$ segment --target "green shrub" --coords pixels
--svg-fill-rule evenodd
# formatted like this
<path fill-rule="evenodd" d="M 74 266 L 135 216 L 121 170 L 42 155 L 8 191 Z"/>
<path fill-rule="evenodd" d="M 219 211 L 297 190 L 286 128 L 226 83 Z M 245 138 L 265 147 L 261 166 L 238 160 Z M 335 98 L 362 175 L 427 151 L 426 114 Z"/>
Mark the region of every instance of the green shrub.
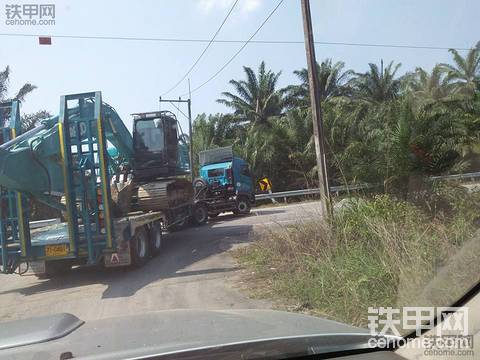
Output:
<path fill-rule="evenodd" d="M 238 253 L 239 260 L 246 266 L 255 270 L 256 278 L 265 280 L 264 294 L 281 298 L 301 309 L 357 325 L 366 326 L 369 306 L 377 306 L 427 305 L 428 300 L 420 296 L 432 278 L 458 250 L 459 246 L 474 235 L 475 225 L 473 213 L 470 209 L 471 204 L 464 194 L 462 199 L 441 191 L 437 195 L 449 204 L 449 217 L 439 211 L 428 212 L 407 202 L 398 200 L 388 195 L 382 195 L 369 199 L 351 199 L 336 211 L 332 222 L 328 225 L 318 221 L 305 222 L 283 227 L 279 230 L 266 229 L 257 234 L 259 240 Z"/>

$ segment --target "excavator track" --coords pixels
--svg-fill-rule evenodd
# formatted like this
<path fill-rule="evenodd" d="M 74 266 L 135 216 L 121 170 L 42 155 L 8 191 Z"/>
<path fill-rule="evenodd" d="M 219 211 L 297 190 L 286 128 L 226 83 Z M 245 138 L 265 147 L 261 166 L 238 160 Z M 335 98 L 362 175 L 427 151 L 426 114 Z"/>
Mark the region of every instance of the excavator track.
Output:
<path fill-rule="evenodd" d="M 139 185 L 138 190 L 136 208 L 142 211 L 163 211 L 193 203 L 193 188 L 190 181 L 183 179 L 167 179 L 165 180 L 159 180 Z"/>

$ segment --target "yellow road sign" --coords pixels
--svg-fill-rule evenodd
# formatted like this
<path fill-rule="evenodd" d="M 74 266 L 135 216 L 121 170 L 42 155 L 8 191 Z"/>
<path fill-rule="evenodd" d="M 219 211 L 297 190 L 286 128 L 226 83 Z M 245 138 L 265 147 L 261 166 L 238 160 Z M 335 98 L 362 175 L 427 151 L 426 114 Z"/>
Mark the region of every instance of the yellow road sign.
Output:
<path fill-rule="evenodd" d="M 259 181 L 259 185 L 261 190 L 264 191 L 270 191 L 272 186 L 270 180 L 266 177 L 260 180 Z"/>

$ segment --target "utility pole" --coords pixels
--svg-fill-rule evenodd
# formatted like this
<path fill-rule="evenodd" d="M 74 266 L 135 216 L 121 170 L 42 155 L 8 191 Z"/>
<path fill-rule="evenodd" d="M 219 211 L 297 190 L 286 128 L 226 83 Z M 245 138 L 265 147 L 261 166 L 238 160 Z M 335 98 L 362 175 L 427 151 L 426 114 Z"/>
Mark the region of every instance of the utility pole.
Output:
<path fill-rule="evenodd" d="M 318 173 L 322 212 L 326 218 L 330 218 L 332 211 L 330 193 L 327 173 L 325 151 L 323 123 L 319 88 L 314 43 L 310 6 L 309 0 L 301 0 L 306 54 L 308 68 L 309 86 L 313 127 Z"/>
<path fill-rule="evenodd" d="M 193 169 L 193 157 L 192 134 L 192 130 L 191 107 L 191 98 L 185 100 L 180 97 L 177 99 L 163 99 L 160 95 L 159 100 L 159 109 L 161 109 L 162 102 L 168 102 L 178 110 L 182 115 L 188 119 L 189 123 L 189 152 L 190 170 L 192 182 L 194 178 Z M 188 109 L 188 117 L 175 103 L 181 104 L 183 103 L 187 103 Z"/>
<path fill-rule="evenodd" d="M 190 157 L 191 177 L 192 182 L 193 184 L 194 177 L 194 173 L 193 152 L 193 136 L 192 125 L 191 104 L 191 95 L 190 78 L 188 78 L 188 87 L 189 91 L 188 108 L 189 128 L 189 145 Z"/>

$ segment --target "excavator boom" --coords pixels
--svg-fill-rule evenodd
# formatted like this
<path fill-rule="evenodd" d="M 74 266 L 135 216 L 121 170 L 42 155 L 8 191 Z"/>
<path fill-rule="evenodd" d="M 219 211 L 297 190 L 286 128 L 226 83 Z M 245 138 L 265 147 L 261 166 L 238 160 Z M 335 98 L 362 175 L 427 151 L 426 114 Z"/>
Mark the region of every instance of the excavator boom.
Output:
<path fill-rule="evenodd" d="M 39 126 L 0 146 L 0 185 L 9 189 L 24 193 L 57 208 L 64 209 L 59 198 L 64 195 L 64 182 L 61 158 L 61 148 L 59 132 L 59 117 L 56 116 L 43 120 Z M 115 149 L 114 155 L 109 163 L 113 167 L 112 171 L 121 166 L 130 164 L 133 159 L 133 141 L 130 133 L 114 108 L 103 102 L 101 114 L 104 134 L 109 145 Z M 91 98 L 79 102 L 77 106 L 67 109 L 69 116 L 74 119 L 94 117 L 95 100 Z M 93 122 L 85 122 L 79 121 L 69 129 L 70 135 L 77 137 L 80 144 L 90 134 L 95 134 L 99 132 Z M 85 144 L 79 147 L 89 146 Z"/>

